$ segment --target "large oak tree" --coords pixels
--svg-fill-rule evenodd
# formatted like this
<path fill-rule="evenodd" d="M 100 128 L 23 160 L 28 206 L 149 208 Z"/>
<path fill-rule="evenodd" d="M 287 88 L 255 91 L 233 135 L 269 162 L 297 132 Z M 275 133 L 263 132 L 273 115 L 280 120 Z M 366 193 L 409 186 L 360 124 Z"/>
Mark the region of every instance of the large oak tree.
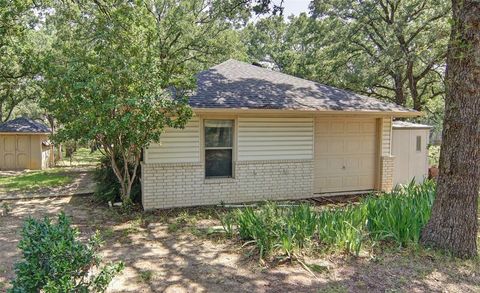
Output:
<path fill-rule="evenodd" d="M 452 0 L 453 13 L 451 35 L 449 44 L 446 74 L 447 90 L 445 105 L 445 113 L 443 137 L 440 156 L 440 170 L 438 182 L 436 199 L 433 206 L 431 219 L 422 232 L 421 240 L 424 244 L 451 251 L 456 255 L 462 257 L 472 257 L 477 254 L 478 212 L 478 200 L 480 185 L 480 2 L 473 0 Z"/>
<path fill-rule="evenodd" d="M 389 0 L 373 0 L 361 1 L 339 0 L 323 0 L 313 1 L 312 6 L 314 15 L 322 19 L 331 21 L 332 33 L 329 37 L 332 41 L 329 46 L 332 58 L 338 54 L 335 62 L 347 70 L 345 76 L 347 83 L 350 78 L 357 82 L 355 74 L 363 75 L 364 88 L 358 88 L 357 90 L 376 97 L 387 99 L 392 98 L 397 104 L 404 105 L 410 100 L 409 106 L 421 111 L 428 100 L 443 94 L 442 78 L 446 52 L 446 45 L 448 38 L 448 18 L 449 6 L 447 0 L 413 0 L 409 1 Z"/>

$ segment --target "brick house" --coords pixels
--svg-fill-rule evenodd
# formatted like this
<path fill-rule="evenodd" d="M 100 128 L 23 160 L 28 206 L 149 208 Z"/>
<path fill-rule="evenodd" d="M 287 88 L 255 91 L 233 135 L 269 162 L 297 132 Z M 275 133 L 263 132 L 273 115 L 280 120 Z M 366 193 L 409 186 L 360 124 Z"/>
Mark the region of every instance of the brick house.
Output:
<path fill-rule="evenodd" d="M 350 92 L 234 60 L 229 60 L 198 74 L 198 89 L 189 101 L 196 114 L 184 129 L 168 129 L 162 136 L 160 142 L 144 150 L 144 157 L 141 165 L 142 201 L 145 210 L 151 209 L 254 201 L 309 198 L 317 195 L 330 195 L 392 189 L 393 182 L 394 158 L 392 154 L 392 118 L 397 117 L 415 117 L 421 113 L 400 106 Z"/>

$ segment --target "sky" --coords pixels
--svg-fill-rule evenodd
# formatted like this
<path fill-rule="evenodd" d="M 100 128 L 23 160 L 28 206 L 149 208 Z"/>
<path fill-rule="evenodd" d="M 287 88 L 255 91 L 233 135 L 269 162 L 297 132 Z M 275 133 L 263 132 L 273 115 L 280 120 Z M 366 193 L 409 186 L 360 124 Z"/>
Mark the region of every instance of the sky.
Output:
<path fill-rule="evenodd" d="M 283 6 L 285 7 L 284 10 L 284 16 L 289 17 L 291 14 L 298 15 L 302 12 L 308 12 L 308 7 L 311 1 L 312 0 L 284 0 Z"/>

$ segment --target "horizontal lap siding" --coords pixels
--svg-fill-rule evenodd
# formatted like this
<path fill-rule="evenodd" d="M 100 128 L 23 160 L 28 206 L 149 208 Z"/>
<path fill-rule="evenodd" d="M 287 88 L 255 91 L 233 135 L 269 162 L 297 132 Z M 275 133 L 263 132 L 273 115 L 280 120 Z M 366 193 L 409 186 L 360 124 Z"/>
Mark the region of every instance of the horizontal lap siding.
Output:
<path fill-rule="evenodd" d="M 248 118 L 238 117 L 238 161 L 265 160 L 288 160 L 309 159 L 313 159 L 313 118 Z"/>
<path fill-rule="evenodd" d="M 200 148 L 200 143 L 199 118 L 194 118 L 189 121 L 184 129 L 176 129 L 168 128 L 161 136 L 160 143 L 151 145 L 146 151 L 145 163 L 181 163 L 200 162 L 200 156 L 199 152 Z"/>
<path fill-rule="evenodd" d="M 382 143 L 381 141 L 382 147 L 382 155 L 390 155 L 391 153 L 391 144 L 392 138 L 391 140 L 392 130 L 392 119 L 390 118 L 383 118 L 383 124 L 382 122 L 383 127 L 382 132 Z"/>

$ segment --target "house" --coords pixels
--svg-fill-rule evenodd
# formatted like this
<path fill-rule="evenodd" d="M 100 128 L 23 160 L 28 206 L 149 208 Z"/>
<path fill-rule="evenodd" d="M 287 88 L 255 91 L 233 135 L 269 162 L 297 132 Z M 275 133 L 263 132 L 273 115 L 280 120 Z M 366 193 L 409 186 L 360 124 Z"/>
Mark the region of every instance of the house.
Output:
<path fill-rule="evenodd" d="M 414 180 L 419 183 L 428 177 L 428 170 L 429 166 L 428 159 L 428 150 L 430 131 L 433 130 L 431 126 L 403 121 L 394 121 L 392 125 L 392 153 L 395 158 L 394 171 L 393 170 L 394 185 L 401 184 L 407 184 Z"/>
<path fill-rule="evenodd" d="M 390 190 L 393 185 L 394 158 L 392 154 L 392 119 L 398 117 L 415 117 L 421 113 L 400 106 L 325 85 L 234 60 L 229 60 L 198 74 L 198 88 L 190 100 L 195 115 L 184 129 L 168 129 L 162 136 L 159 144 L 153 144 L 145 150 L 141 165 L 142 201 L 144 209 L 150 209 L 256 201 L 309 198 L 315 195 L 328 195 L 357 193 L 374 190 Z"/>
<path fill-rule="evenodd" d="M 51 147 L 48 138 L 50 130 L 47 126 L 41 123 L 25 117 L 22 117 L 0 124 L 0 170 L 20 170 L 27 169 L 38 170 L 50 167 Z"/>

